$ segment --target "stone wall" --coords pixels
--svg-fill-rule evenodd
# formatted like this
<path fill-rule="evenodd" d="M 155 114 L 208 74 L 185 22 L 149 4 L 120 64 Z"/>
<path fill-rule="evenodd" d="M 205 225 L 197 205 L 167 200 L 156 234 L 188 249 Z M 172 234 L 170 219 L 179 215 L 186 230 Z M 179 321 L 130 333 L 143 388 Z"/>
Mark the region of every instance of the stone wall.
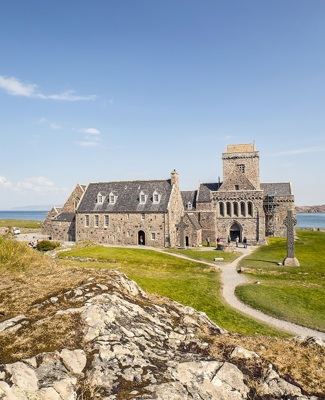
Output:
<path fill-rule="evenodd" d="M 61 212 L 75 212 L 77 207 L 84 193 L 84 188 L 79 184 L 78 183 L 67 200 L 61 210 Z"/>
<path fill-rule="evenodd" d="M 144 244 L 152 246 L 165 246 L 165 229 L 166 213 L 125 213 L 89 214 L 76 213 L 76 240 L 80 242 L 90 240 L 99 243 L 118 245 L 135 245 L 139 244 L 139 232 L 142 231 L 143 233 Z M 105 215 L 108 216 L 108 227 L 105 226 Z M 89 227 L 85 223 L 87 214 L 89 217 Z M 98 217 L 98 226 L 95 226 L 96 216 Z"/>
<path fill-rule="evenodd" d="M 251 152 L 247 153 L 243 152 L 243 153 L 222 153 L 223 167 L 223 181 L 226 181 L 237 168 L 237 165 L 241 164 L 245 166 L 245 175 L 254 186 L 257 191 L 260 187 L 259 162 L 259 152 Z"/>
<path fill-rule="evenodd" d="M 173 183 L 174 182 L 172 189 L 168 206 L 167 218 L 166 231 L 169 238 L 169 246 L 174 247 L 179 246 L 179 242 L 177 236 L 177 231 L 176 224 L 180 223 L 180 219 L 184 214 L 184 208 L 180 190 L 179 188 L 178 179 L 176 181 L 174 177 Z M 166 240 L 166 244 L 168 243 Z"/>
<path fill-rule="evenodd" d="M 42 224 L 42 228 L 41 232 L 43 235 L 47 235 L 51 237 L 53 236 L 53 226 L 52 219 L 58 215 L 59 213 L 57 208 L 56 207 L 52 207 L 52 208 L 48 214 L 47 215 L 43 223 Z"/>

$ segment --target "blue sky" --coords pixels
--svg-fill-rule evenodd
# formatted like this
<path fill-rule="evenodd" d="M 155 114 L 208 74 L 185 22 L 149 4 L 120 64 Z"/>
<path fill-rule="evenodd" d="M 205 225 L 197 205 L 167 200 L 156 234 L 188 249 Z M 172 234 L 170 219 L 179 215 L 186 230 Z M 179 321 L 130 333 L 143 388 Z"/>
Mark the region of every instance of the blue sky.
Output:
<path fill-rule="evenodd" d="M 178 170 L 181 188 L 185 190 L 196 189 L 199 182 L 217 182 L 222 175 L 221 154 L 228 144 L 255 142 L 260 155 L 260 174 L 262 182 L 292 182 L 297 205 L 325 204 L 325 185 L 322 175 L 325 169 L 325 0 L 56 0 L 11 0 L 1 3 L 0 24 L 0 209 L 31 205 L 62 205 L 76 183 L 113 180 L 168 179 L 173 168 Z"/>

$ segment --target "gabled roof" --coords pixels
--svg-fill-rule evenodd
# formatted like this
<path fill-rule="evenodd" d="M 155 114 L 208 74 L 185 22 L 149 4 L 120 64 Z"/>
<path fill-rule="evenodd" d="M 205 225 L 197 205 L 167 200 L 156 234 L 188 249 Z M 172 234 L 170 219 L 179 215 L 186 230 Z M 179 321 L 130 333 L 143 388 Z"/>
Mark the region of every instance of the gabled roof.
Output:
<path fill-rule="evenodd" d="M 75 217 L 75 213 L 73 212 L 63 212 L 53 218 L 52 220 L 56 221 L 65 222 L 71 222 L 73 221 Z"/>
<path fill-rule="evenodd" d="M 284 196 L 293 195 L 292 190 L 291 183 L 289 182 L 280 182 L 276 183 L 261 183 L 260 185 L 262 190 L 264 190 L 264 195 L 275 196 Z"/>
<path fill-rule="evenodd" d="M 196 216 L 192 213 L 186 213 L 186 214 L 188 218 L 188 219 L 192 225 L 193 228 L 197 230 L 203 229 L 202 228 L 199 222 L 198 221 Z"/>
<path fill-rule="evenodd" d="M 162 212 L 166 212 L 172 188 L 170 180 L 154 180 L 152 181 L 130 181 L 108 182 L 90 183 L 88 186 L 78 207 L 78 212 Z M 108 194 L 103 201 L 103 203 L 97 203 L 97 197 L 98 193 L 113 193 L 116 197 L 115 203 L 109 203 Z M 145 203 L 140 203 L 139 196 L 141 192 L 146 194 L 148 196 Z M 160 201 L 153 203 L 153 193 L 156 191 L 160 196 Z"/>
<path fill-rule="evenodd" d="M 210 201 L 211 199 L 211 192 L 217 191 L 221 185 L 220 183 L 201 183 L 199 187 L 197 200 L 201 202 Z"/>
<path fill-rule="evenodd" d="M 181 191 L 181 195 L 183 203 L 184 208 L 186 211 L 189 201 L 192 205 L 192 208 L 195 209 L 196 207 L 196 201 L 197 191 L 195 190 L 193 191 Z"/>

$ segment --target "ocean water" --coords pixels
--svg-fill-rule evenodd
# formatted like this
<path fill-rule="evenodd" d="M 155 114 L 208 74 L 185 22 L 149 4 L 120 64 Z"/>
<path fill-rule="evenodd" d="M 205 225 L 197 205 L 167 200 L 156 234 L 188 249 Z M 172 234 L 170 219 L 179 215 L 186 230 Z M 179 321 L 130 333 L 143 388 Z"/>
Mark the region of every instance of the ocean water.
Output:
<path fill-rule="evenodd" d="M 299 228 L 314 228 L 325 229 L 325 213 L 297 213 L 296 215 L 297 223 L 296 227 Z"/>
<path fill-rule="evenodd" d="M 27 220 L 44 221 L 48 213 L 48 211 L 0 211 L 0 220 L 8 219 L 21 220 Z"/>
<path fill-rule="evenodd" d="M 325 213 L 296 213 L 297 223 L 296 228 L 314 228 L 325 229 Z M 0 220 L 6 219 L 27 220 L 44 221 L 49 211 L 0 211 Z"/>

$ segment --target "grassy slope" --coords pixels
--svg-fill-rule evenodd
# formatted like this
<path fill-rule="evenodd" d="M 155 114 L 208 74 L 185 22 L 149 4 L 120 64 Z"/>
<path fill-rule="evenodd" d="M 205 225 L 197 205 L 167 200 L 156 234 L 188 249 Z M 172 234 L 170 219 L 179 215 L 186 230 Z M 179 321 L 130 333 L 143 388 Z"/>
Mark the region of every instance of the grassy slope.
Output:
<path fill-rule="evenodd" d="M 312 328 L 325 331 L 325 313 L 324 309 L 325 287 L 325 233 L 299 230 L 297 239 L 295 243 L 296 256 L 300 263 L 300 267 L 285 267 L 277 265 L 286 257 L 286 240 L 276 238 L 270 239 L 268 246 L 262 246 L 248 257 L 241 261 L 241 265 L 252 279 L 261 281 L 260 285 L 249 284 L 237 287 L 236 293 L 241 300 L 254 307 L 274 316 Z"/>
<path fill-rule="evenodd" d="M 214 267 L 207 267 L 206 265 L 168 255 L 150 250 L 118 248 L 98 246 L 93 246 L 62 253 L 62 257 L 89 257 L 100 260 L 106 260 L 106 263 L 94 262 L 80 262 L 79 266 L 90 268 L 109 268 L 116 269 L 124 273 L 139 284 L 145 291 L 168 297 L 181 303 L 195 308 L 200 311 L 204 311 L 214 322 L 231 331 L 249 335 L 255 334 L 272 335 L 279 335 L 279 332 L 242 314 L 227 306 L 221 297 L 219 276 L 215 271 Z M 71 261 L 65 261 L 66 265 L 76 265 L 76 260 Z M 212 260 L 215 253 L 211 249 L 211 256 Z M 208 252 L 204 252 L 206 258 Z"/>

